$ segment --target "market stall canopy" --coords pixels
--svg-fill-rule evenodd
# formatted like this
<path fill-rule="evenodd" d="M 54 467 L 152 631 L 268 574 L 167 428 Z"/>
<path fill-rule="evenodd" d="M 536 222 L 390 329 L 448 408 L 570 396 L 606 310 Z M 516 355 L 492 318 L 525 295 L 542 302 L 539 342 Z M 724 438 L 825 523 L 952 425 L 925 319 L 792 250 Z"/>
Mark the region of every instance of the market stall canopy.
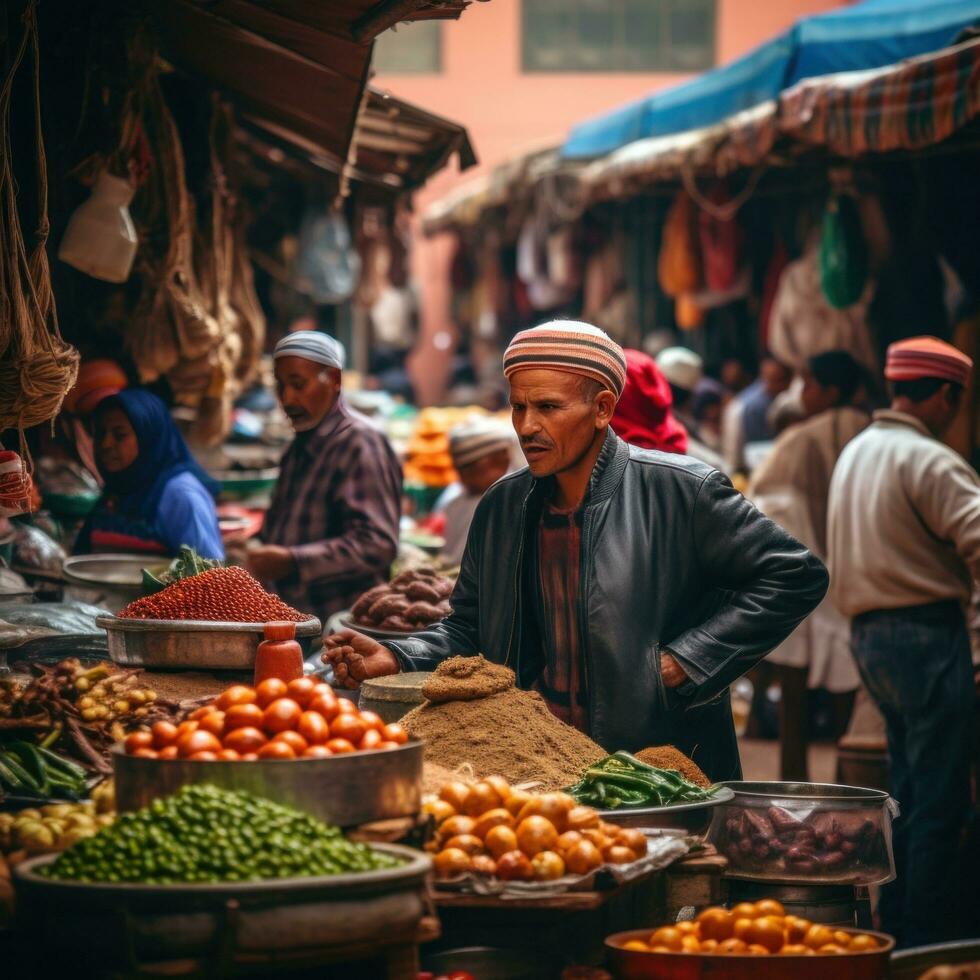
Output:
<path fill-rule="evenodd" d="M 776 100 L 783 91 L 806 79 L 837 73 L 877 68 L 952 45 L 961 31 L 980 21 L 980 0 L 866 0 L 851 6 L 798 20 L 793 27 L 743 57 L 668 90 L 657 93 L 575 127 L 561 150 L 563 158 L 593 158 L 610 153 L 634 141 L 702 129 L 721 123 L 726 118 Z"/>
<path fill-rule="evenodd" d="M 556 145 L 534 149 L 501 164 L 456 188 L 445 197 L 433 203 L 423 216 L 423 234 L 430 236 L 449 230 L 476 226 L 491 209 L 507 206 L 509 224 L 520 221 L 538 192 L 545 190 L 553 210 L 561 211 L 563 204 L 578 214 L 577 202 L 568 200 L 568 188 L 572 184 L 572 197 L 576 197 L 578 183 L 574 176 L 583 168 L 582 164 L 563 160 Z"/>
<path fill-rule="evenodd" d="M 179 70 L 210 83 L 231 97 L 241 111 L 315 151 L 339 171 L 347 159 L 369 71 L 374 37 L 400 21 L 458 17 L 471 0 L 333 0 L 317 3 L 300 0 L 214 0 L 206 3 L 193 0 L 153 0 L 152 9 L 163 55 Z"/>
<path fill-rule="evenodd" d="M 423 184 L 456 154 L 460 171 L 475 165 L 477 159 L 465 127 L 377 89 L 369 88 L 361 108 L 346 165 L 342 169 L 330 158 L 324 156 L 315 145 L 283 127 L 250 115 L 243 116 L 243 124 L 236 133 L 240 146 L 257 161 L 292 172 L 303 171 L 299 176 L 319 182 L 334 180 L 339 185 L 340 177 L 358 182 L 379 197 L 389 197 L 414 190 Z"/>
<path fill-rule="evenodd" d="M 867 154 L 918 150 L 948 140 L 980 117 L 980 37 L 931 54 L 882 68 L 850 72 L 805 80 L 786 91 L 776 100 L 736 114 L 717 125 L 671 136 L 636 141 L 587 167 L 580 176 L 591 200 L 629 195 L 643 185 L 707 169 L 720 176 L 741 168 L 792 161 L 817 150 L 838 158 L 853 159 Z"/>

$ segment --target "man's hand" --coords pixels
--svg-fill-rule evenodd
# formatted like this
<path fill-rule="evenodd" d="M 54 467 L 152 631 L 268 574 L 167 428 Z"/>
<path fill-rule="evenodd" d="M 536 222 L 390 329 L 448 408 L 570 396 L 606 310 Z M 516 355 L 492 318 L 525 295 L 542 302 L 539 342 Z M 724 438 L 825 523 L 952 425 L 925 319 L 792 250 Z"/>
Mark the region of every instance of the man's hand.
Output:
<path fill-rule="evenodd" d="M 661 652 L 661 658 L 660 663 L 661 675 L 664 685 L 668 688 L 675 688 L 683 684 L 688 680 L 688 676 L 673 655 L 667 652 Z"/>
<path fill-rule="evenodd" d="M 325 663 L 332 665 L 337 683 L 347 689 L 356 689 L 363 680 L 399 673 L 399 665 L 396 657 L 390 650 L 365 635 L 349 630 L 343 630 L 323 638 L 325 650 L 320 659 Z"/>
<path fill-rule="evenodd" d="M 291 552 L 286 547 L 265 544 L 250 548 L 247 555 L 247 570 L 259 579 L 263 579 L 267 581 L 285 578 L 295 570 L 295 562 Z"/>

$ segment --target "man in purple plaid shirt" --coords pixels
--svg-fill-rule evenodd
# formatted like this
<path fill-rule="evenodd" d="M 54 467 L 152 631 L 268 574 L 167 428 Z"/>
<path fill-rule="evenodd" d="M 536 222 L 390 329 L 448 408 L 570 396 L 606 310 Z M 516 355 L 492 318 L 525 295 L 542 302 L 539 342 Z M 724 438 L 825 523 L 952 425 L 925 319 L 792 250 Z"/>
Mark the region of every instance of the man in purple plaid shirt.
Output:
<path fill-rule="evenodd" d="M 286 336 L 274 349 L 275 371 L 279 399 L 297 435 L 283 458 L 280 477 L 261 534 L 264 543 L 248 552 L 248 569 L 298 610 L 316 614 L 324 623 L 332 614 L 348 608 L 364 591 L 385 581 L 398 547 L 402 477 L 399 463 L 385 437 L 369 421 L 346 406 L 341 392 L 345 352 L 339 341 L 317 331 L 301 331 Z"/>

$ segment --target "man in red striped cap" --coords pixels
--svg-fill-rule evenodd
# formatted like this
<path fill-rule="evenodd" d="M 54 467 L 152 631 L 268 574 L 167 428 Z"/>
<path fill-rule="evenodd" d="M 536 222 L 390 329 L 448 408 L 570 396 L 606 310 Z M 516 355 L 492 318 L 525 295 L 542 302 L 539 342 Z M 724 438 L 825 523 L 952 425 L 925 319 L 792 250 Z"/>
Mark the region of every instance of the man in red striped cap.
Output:
<path fill-rule="evenodd" d="M 826 591 L 827 572 L 815 557 L 746 501 L 720 472 L 690 457 L 642 449 L 622 441 L 609 425 L 627 376 L 624 350 L 594 325 L 559 320 L 516 335 L 504 356 L 504 373 L 509 381 L 512 420 L 529 467 L 500 480 L 486 492 L 472 520 L 449 618 L 414 637 L 381 645 L 349 631 L 326 639 L 327 655 L 342 683 L 352 686 L 369 677 L 401 670 L 431 669 L 448 656 L 481 654 L 514 670 L 519 686 L 538 691 L 556 716 L 582 730 L 609 751 L 669 743 L 690 755 L 713 780 L 738 778 L 740 766 L 728 692 L 730 684 L 784 639 L 818 603 Z"/>
<path fill-rule="evenodd" d="M 936 942 L 956 936 L 955 878 L 958 839 L 968 816 L 975 686 L 964 608 L 980 575 L 980 481 L 974 468 L 940 440 L 956 416 L 973 367 L 969 357 L 935 337 L 916 337 L 890 345 L 884 372 L 894 391 L 890 409 L 875 413 L 873 424 L 846 445 L 835 468 L 829 494 L 828 545 L 832 600 L 851 621 L 852 648 L 864 684 L 886 718 L 892 792 L 903 810 L 894 831 L 897 880 L 884 889 L 881 907 L 884 928 L 906 946 Z"/>

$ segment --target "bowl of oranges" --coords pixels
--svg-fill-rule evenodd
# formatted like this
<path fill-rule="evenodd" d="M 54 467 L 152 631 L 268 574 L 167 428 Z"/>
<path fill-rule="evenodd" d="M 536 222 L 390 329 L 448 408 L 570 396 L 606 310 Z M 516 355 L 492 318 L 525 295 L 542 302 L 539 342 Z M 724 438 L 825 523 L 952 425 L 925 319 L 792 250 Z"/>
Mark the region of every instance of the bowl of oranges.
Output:
<path fill-rule="evenodd" d="M 715 906 L 703 910 L 696 919 L 662 926 L 651 930 L 635 930 L 610 935 L 606 941 L 615 976 L 624 980 L 655 977 L 659 980 L 699 980 L 706 977 L 758 980 L 792 977 L 796 980 L 821 980 L 832 976 L 836 980 L 876 980 L 887 976 L 887 964 L 895 941 L 885 934 L 821 924 L 787 913 L 779 901 L 764 899 L 754 903 L 742 902 L 730 909 Z"/>

